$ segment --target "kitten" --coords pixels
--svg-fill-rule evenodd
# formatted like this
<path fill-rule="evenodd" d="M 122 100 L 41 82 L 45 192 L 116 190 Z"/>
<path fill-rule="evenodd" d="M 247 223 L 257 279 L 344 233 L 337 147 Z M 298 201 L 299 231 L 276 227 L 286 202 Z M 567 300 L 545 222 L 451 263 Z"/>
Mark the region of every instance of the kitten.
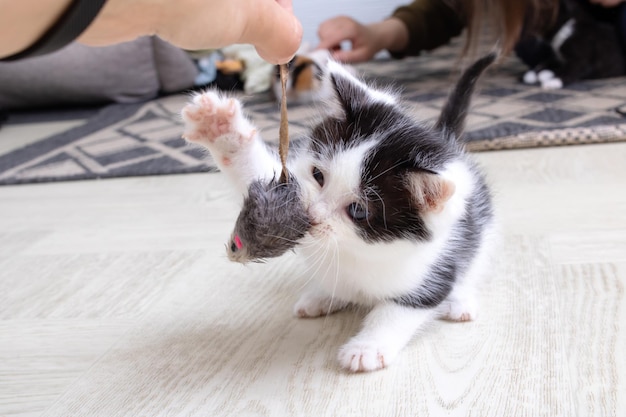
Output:
<path fill-rule="evenodd" d="M 322 102 L 332 97 L 334 93 L 329 77 L 325 73 L 328 63 L 331 58 L 329 50 L 314 50 L 307 52 L 299 52 L 288 64 L 289 74 L 286 91 L 286 95 L 290 104 L 305 104 Z M 275 99 L 279 101 L 282 94 L 282 88 L 280 80 L 279 66 L 276 66 L 272 80 L 272 92 Z M 353 67 L 343 66 L 354 74 Z"/>
<path fill-rule="evenodd" d="M 610 10 L 600 6 L 594 6 L 574 0 L 561 0 L 559 4 L 559 13 L 553 25 L 549 26 L 541 36 L 523 37 L 516 47 L 517 55 L 532 68 L 522 76 L 525 84 L 538 84 L 545 89 L 558 89 L 581 80 L 615 77 L 626 74 L 626 59 L 619 36 L 618 29 Z"/>
<path fill-rule="evenodd" d="M 310 131 L 308 147 L 292 154 L 288 162 L 290 172 L 297 182 L 311 226 L 296 248 L 310 264 L 307 272 L 313 275 L 315 285 L 301 296 L 294 306 L 295 316 L 306 318 L 328 315 L 352 304 L 372 307 L 359 333 L 340 349 L 338 357 L 341 367 L 354 372 L 377 370 L 390 365 L 413 336 L 436 317 L 465 321 L 475 319 L 477 312 L 477 288 L 486 267 L 493 236 L 494 220 L 489 191 L 481 174 L 459 142 L 475 82 L 497 56 L 493 54 L 479 60 L 464 72 L 434 126 L 427 126 L 411 117 L 394 94 L 369 87 L 336 62 L 329 62 L 327 70 L 339 111 L 327 117 Z M 207 147 L 223 172 L 245 194 L 249 185 L 256 180 L 270 181 L 278 177 L 281 167 L 275 152 L 266 146 L 255 127 L 243 116 L 240 101 L 209 91 L 195 96 L 181 113 L 186 124 L 184 138 Z"/>

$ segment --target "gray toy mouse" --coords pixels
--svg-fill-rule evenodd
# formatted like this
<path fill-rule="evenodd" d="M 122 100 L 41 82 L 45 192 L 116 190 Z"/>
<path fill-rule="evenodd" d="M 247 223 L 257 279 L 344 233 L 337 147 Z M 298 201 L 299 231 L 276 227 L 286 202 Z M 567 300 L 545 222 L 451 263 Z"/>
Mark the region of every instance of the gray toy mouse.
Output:
<path fill-rule="evenodd" d="M 281 181 L 274 178 L 268 182 L 258 180 L 251 183 L 229 243 L 226 248 L 228 257 L 231 261 L 243 263 L 252 262 L 261 262 L 266 258 L 278 257 L 297 245 L 299 239 L 303 237 L 310 227 L 310 222 L 300 196 L 300 188 L 294 177 L 290 176 L 287 181 Z"/>

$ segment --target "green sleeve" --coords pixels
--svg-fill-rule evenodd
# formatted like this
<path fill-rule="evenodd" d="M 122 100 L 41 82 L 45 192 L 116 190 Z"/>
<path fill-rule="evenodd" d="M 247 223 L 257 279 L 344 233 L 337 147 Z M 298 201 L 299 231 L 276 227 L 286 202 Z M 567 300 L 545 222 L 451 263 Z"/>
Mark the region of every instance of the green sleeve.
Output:
<path fill-rule="evenodd" d="M 454 37 L 460 35 L 465 26 L 465 17 L 461 10 L 460 1 L 428 0 L 415 0 L 411 4 L 400 7 L 394 11 L 392 17 L 399 19 L 406 25 L 409 33 L 409 41 L 405 51 L 396 51 L 390 54 L 395 58 L 419 55 L 422 50 L 431 50 L 448 43 Z"/>

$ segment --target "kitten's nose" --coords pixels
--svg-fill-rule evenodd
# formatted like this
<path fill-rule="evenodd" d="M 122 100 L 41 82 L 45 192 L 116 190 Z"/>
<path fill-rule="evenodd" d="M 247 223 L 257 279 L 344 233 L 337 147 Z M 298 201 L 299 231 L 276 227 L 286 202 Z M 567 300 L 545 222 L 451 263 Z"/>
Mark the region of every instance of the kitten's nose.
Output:
<path fill-rule="evenodd" d="M 322 203 L 314 203 L 309 208 L 309 216 L 313 225 L 319 224 L 329 217 L 330 213 L 327 205 Z"/>

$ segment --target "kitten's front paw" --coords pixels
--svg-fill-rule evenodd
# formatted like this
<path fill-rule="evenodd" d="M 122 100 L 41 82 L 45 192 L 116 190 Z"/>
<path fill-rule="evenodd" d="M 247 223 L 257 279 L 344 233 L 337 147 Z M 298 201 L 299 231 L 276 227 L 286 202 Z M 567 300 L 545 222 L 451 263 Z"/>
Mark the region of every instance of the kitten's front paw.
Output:
<path fill-rule="evenodd" d="M 304 293 L 296 303 L 294 307 L 294 313 L 297 317 L 304 318 L 313 318 L 328 315 L 340 310 L 346 307 L 347 303 L 337 299 L 321 293 L 313 291 L 311 292 Z"/>
<path fill-rule="evenodd" d="M 192 103 L 185 106 L 182 111 L 182 116 L 185 123 L 185 129 L 183 137 L 190 141 L 199 143 L 209 148 L 213 154 L 218 153 L 225 158 L 235 153 L 240 149 L 251 143 L 254 138 L 256 131 L 242 114 L 240 102 L 236 99 L 225 97 L 213 91 L 207 91 L 194 97 Z"/>
<path fill-rule="evenodd" d="M 444 314 L 444 318 L 451 321 L 462 322 L 473 321 L 476 317 L 476 311 L 470 308 L 455 304 L 451 304 L 449 310 Z"/>
<path fill-rule="evenodd" d="M 476 320 L 478 313 L 478 309 L 477 302 L 474 296 L 467 295 L 462 299 L 449 299 L 444 302 L 442 306 L 442 317 L 447 320 L 458 322 L 464 322 Z"/>
<path fill-rule="evenodd" d="M 537 73 L 532 70 L 528 70 L 523 76 L 523 82 L 526 84 L 532 85 L 537 83 L 538 81 Z"/>
<path fill-rule="evenodd" d="M 543 70 L 538 73 L 538 79 L 543 89 L 559 89 L 563 87 L 563 83 L 561 79 L 555 75 L 557 74 L 550 70 Z"/>
<path fill-rule="evenodd" d="M 342 368 L 354 372 L 368 372 L 382 369 L 388 366 L 396 357 L 398 352 L 394 351 L 390 348 L 376 341 L 362 340 L 355 338 L 350 341 L 339 350 L 338 359 Z"/>

